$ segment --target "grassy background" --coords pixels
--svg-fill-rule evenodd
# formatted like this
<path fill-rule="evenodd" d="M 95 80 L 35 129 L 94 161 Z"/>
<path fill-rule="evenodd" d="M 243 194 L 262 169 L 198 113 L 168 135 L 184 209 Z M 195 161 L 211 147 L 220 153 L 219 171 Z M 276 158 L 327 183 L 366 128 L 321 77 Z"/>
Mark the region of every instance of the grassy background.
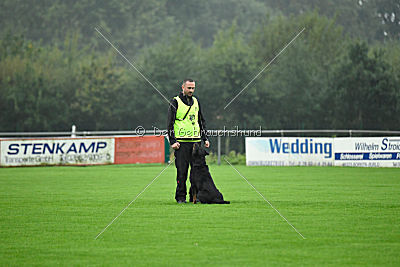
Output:
<path fill-rule="evenodd" d="M 400 169 L 382 168 L 304 167 L 236 167 L 307 239 L 303 240 L 230 166 L 211 166 L 211 171 L 217 186 L 231 205 L 176 204 L 174 200 L 175 180 L 175 167 L 171 165 L 96 241 L 96 236 L 166 165 L 115 165 L 91 167 L 58 167 L 12 168 L 0 169 L 0 265 L 198 265 L 230 266 L 235 265 L 371 265 L 400 266 Z"/>

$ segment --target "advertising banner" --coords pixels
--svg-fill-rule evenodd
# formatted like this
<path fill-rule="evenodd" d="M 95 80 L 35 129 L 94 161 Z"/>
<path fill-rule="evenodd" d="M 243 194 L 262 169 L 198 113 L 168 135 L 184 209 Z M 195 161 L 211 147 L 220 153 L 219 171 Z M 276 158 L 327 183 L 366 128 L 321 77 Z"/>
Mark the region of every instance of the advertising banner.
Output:
<path fill-rule="evenodd" d="M 163 163 L 165 160 L 165 136 L 137 136 L 135 137 L 115 137 L 115 164 L 145 163 Z"/>
<path fill-rule="evenodd" d="M 261 165 L 268 166 L 343 166 L 366 167 L 400 167 L 400 137 L 382 137 L 330 138 L 317 138 L 305 137 L 299 138 L 293 137 L 279 138 L 257 137 L 248 137 L 246 140 L 246 164 L 249 166 Z"/>
<path fill-rule="evenodd" d="M 246 165 L 251 166 L 263 165 L 266 166 L 333 166 L 334 157 L 333 146 L 333 138 L 322 138 L 284 137 L 280 138 L 262 137 L 247 137 L 245 142 L 246 146 Z"/>
<path fill-rule="evenodd" d="M 400 167 L 400 137 L 373 137 L 369 138 L 336 138 L 334 142 L 335 152 L 335 166 L 373 167 Z"/>
<path fill-rule="evenodd" d="M 6 139 L 0 141 L 0 166 L 23 166 L 46 165 L 83 165 L 112 164 L 114 161 L 114 138 L 51 138 L 43 139 Z"/>

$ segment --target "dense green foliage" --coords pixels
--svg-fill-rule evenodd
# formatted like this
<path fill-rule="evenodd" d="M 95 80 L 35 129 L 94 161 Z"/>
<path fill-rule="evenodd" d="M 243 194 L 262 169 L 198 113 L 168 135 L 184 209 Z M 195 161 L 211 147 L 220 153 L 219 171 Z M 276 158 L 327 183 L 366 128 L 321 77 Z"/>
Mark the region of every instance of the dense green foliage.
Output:
<path fill-rule="evenodd" d="M 209 128 L 235 127 L 264 129 L 279 128 L 293 129 L 338 128 L 400 130 L 400 89 L 399 6 L 393 1 L 352 1 L 342 0 L 335 4 L 316 1 L 263 1 L 249 0 L 245 2 L 237 0 L 221 1 L 179 1 L 175 0 L 153 1 L 79 1 L 68 3 L 64 1 L 5 1 L 0 4 L 0 121 L 0 131 L 52 131 L 69 130 L 73 123 L 81 130 L 123 130 L 134 129 L 139 125 L 165 129 L 168 102 L 94 30 L 99 29 L 151 82 L 168 100 L 180 92 L 180 81 L 187 76 L 197 80 L 196 94 L 201 101 Z M 303 27 L 304 32 L 225 109 L 224 108 Z"/>
<path fill-rule="evenodd" d="M 400 266 L 398 254 L 400 248 L 399 235 L 400 190 L 399 169 L 391 168 L 299 167 L 236 167 L 306 239 L 302 239 L 230 166 L 211 166 L 210 170 L 217 186 L 227 200 L 231 201 L 230 205 L 177 204 L 174 200 L 175 168 L 171 166 L 163 172 L 145 192 L 123 212 L 97 240 L 93 239 L 130 203 L 165 166 L 114 165 L 113 166 L 75 167 L 9 168 L 0 170 L 0 219 L 1 223 L 0 240 L 0 266 L 38 265 L 43 266 L 99 265 L 104 266 L 192 266 L 327 266 Z"/>

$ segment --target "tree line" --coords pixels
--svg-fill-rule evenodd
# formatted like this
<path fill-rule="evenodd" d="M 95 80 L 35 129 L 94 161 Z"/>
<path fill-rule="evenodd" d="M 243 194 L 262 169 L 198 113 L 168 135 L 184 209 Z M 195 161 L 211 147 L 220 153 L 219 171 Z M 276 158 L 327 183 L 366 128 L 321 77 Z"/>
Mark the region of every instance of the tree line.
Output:
<path fill-rule="evenodd" d="M 327 17 L 316 11 L 305 11 L 299 15 L 291 11 L 271 12 L 280 8 L 277 1 L 271 1 L 272 10 L 256 1 L 249 1 L 247 6 L 239 5 L 240 1 L 231 0 L 231 10 L 221 11 L 221 21 L 209 19 L 213 10 L 205 9 L 203 18 L 200 14 L 191 15 L 200 17 L 200 22 L 190 21 L 191 11 L 200 9 L 196 1 L 188 1 L 189 8 L 184 9 L 175 1 L 167 1 L 172 5 L 163 5 L 155 0 L 153 9 L 142 1 L 142 6 L 122 5 L 122 1 L 105 1 L 112 14 L 109 18 L 104 11 L 98 10 L 84 19 L 101 18 L 98 27 L 166 98 L 170 99 L 179 93 L 181 80 L 189 76 L 197 81 L 195 94 L 200 100 L 209 129 L 232 128 L 237 126 L 243 129 L 299 129 L 366 129 L 399 130 L 400 98 L 400 47 L 396 38 L 396 29 L 388 32 L 390 38 L 374 36 L 380 32 L 378 25 L 371 36 L 355 36 L 338 22 L 339 17 Z M 86 37 L 84 31 L 96 31 L 77 25 L 78 31 L 57 31 L 53 28 L 40 38 L 34 32 L 24 35 L 9 31 L 3 32 L 0 41 L 0 131 L 68 131 L 73 123 L 81 130 L 130 130 L 140 125 L 146 128 L 165 128 L 168 102 L 100 36 Z M 83 15 L 91 6 L 92 1 L 79 1 L 77 10 L 84 13 L 62 14 L 63 1 L 55 1 L 55 14 L 41 14 L 41 18 L 31 22 L 36 25 L 45 19 L 52 20 L 59 12 L 61 17 L 55 24 L 70 20 L 73 29 L 73 19 Z M 174 12 L 183 16 L 194 31 L 171 30 L 176 21 L 175 17 L 165 15 Z M 289 46 L 253 82 L 249 83 L 304 27 L 304 32 Z M 128 12 L 136 12 L 142 24 L 126 26 Z M 260 13 L 258 19 L 250 23 L 243 12 Z M 122 31 L 114 36 L 119 26 L 127 31 L 128 42 L 123 40 Z M 17 25 L 26 25 L 28 18 L 21 17 Z M 230 21 L 229 14 L 240 14 Z M 130 40 L 135 48 L 126 48 Z M 199 23 L 211 24 L 201 28 Z M 20 5 L 23 10 L 31 6 Z M 296 2 L 288 1 L 289 7 Z M 3 5 L 12 3 L 4 0 Z M 114 21 L 107 25 L 107 19 Z M 239 93 L 238 97 L 225 107 Z M 210 1 L 214 6 L 218 2 Z M 177 7 L 172 11 L 167 9 Z"/>

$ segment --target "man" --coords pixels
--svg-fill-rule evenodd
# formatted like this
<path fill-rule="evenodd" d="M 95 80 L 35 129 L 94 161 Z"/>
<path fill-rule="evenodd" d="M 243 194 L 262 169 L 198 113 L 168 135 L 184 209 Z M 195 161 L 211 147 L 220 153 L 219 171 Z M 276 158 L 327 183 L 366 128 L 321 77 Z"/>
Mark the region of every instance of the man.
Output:
<path fill-rule="evenodd" d="M 205 121 L 201 111 L 200 103 L 197 98 L 193 96 L 195 88 L 195 81 L 191 79 L 184 79 L 182 86 L 182 92 L 177 96 L 172 99 L 168 113 L 168 126 L 167 126 L 170 144 L 175 151 L 175 165 L 177 169 L 177 184 L 175 198 L 178 203 L 186 203 L 187 190 L 186 186 L 189 164 L 192 169 L 192 151 L 194 142 L 200 144 L 203 140 L 207 149 L 210 145 L 206 133 Z"/>

